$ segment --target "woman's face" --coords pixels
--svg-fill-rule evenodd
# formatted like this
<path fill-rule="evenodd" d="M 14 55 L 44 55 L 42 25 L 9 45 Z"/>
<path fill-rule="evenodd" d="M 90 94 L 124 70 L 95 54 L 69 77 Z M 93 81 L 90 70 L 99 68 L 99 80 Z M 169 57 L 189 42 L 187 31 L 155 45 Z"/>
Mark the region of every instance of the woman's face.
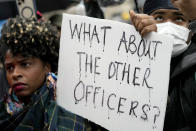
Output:
<path fill-rule="evenodd" d="M 13 56 L 13 54 L 8 50 L 5 57 L 5 63 L 6 75 L 9 85 L 18 97 L 25 97 L 29 96 L 37 89 L 41 87 L 45 80 L 45 77 L 47 73 L 51 70 L 49 64 L 44 64 L 40 59 L 31 57 L 23 57 L 21 54 Z"/>
<path fill-rule="evenodd" d="M 196 19 L 196 13 L 195 15 L 196 9 L 196 0 L 171 0 L 171 1 L 176 7 L 180 9 L 180 10 L 184 15 L 184 16 L 188 18 L 186 19 L 192 20 Z"/>

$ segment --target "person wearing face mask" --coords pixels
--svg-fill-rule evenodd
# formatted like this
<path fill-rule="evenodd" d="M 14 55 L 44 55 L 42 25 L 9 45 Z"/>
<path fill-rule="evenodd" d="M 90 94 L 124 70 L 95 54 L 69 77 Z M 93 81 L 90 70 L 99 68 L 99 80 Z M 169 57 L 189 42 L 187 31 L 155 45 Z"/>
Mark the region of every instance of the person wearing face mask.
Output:
<path fill-rule="evenodd" d="M 189 30 L 187 29 L 188 25 L 188 19 L 186 19 L 184 15 L 175 7 L 171 4 L 170 0 L 157 0 L 159 1 L 153 0 L 146 0 L 144 6 L 144 13 L 149 15 L 153 16 L 156 22 L 157 30 L 158 33 L 163 34 L 169 35 L 173 37 L 174 39 L 173 49 L 172 56 L 173 57 L 177 56 L 183 52 L 187 49 L 189 43 L 188 42 Z"/>
<path fill-rule="evenodd" d="M 184 113 L 180 114 L 184 116 L 184 121 L 183 125 L 184 129 L 188 129 L 182 131 L 196 131 L 196 83 L 195 85 L 196 77 L 196 66 L 195 62 L 196 58 L 196 47 L 195 49 L 196 43 L 196 1 L 194 0 L 171 0 L 175 7 L 179 8 L 180 12 L 181 10 L 183 14 L 188 20 L 189 18 L 190 22 L 189 28 L 193 34 L 191 41 L 191 45 L 190 46 L 184 54 L 183 57 L 183 62 L 187 62 L 191 61 L 191 65 L 190 63 L 189 66 L 185 67 L 188 69 L 184 71 L 180 71 L 183 73 L 182 75 L 181 82 L 182 80 L 181 85 L 182 85 L 180 89 L 177 89 L 178 93 L 176 93 L 176 99 L 179 99 L 179 95 L 181 100 L 179 108 L 182 108 L 183 112 Z M 190 81 L 191 81 L 189 85 L 190 86 L 183 86 Z M 182 79 L 186 79 L 187 80 L 183 82 Z M 173 123 L 179 124 L 181 123 L 177 122 L 179 123 L 175 122 Z M 192 82 L 191 80 L 192 77 Z M 178 104 L 179 106 L 179 101 Z"/>
<path fill-rule="evenodd" d="M 144 7 L 144 14 L 136 14 L 132 11 L 130 11 L 131 21 L 135 27 L 140 33 L 143 36 L 150 32 L 154 31 L 159 33 L 168 35 L 172 36 L 174 40 L 173 47 L 172 57 L 171 62 L 170 77 L 168 97 L 168 101 L 166 111 L 164 127 L 164 131 L 196 131 L 196 70 L 196 35 L 189 35 L 195 32 L 195 30 L 191 30 L 191 33 L 185 27 L 189 28 L 194 29 L 195 25 L 191 23 L 191 27 L 188 23 L 189 20 L 194 20 L 191 18 L 196 18 L 196 13 L 194 16 L 193 10 L 196 11 L 196 1 L 193 9 L 194 2 L 190 2 L 191 0 L 185 1 L 191 5 L 181 4 L 186 0 L 173 0 L 173 4 L 174 3 L 179 6 L 173 6 L 170 0 L 146 0 Z M 189 13 L 185 12 L 185 8 L 189 9 Z M 189 6 L 193 8 L 190 13 Z M 177 9 L 180 8 L 180 10 Z"/>
<path fill-rule="evenodd" d="M 188 25 L 188 19 L 186 19 L 180 11 L 171 4 L 170 0 L 146 0 L 144 6 L 144 13 L 146 14 L 139 14 L 135 15 L 135 14 L 132 10 L 131 13 L 131 20 L 133 24 L 143 37 L 147 33 L 153 31 L 157 32 L 160 34 L 170 35 L 174 39 L 172 57 L 178 56 L 180 54 L 186 50 L 189 44 L 188 38 L 189 34 L 190 31 L 187 29 Z"/>

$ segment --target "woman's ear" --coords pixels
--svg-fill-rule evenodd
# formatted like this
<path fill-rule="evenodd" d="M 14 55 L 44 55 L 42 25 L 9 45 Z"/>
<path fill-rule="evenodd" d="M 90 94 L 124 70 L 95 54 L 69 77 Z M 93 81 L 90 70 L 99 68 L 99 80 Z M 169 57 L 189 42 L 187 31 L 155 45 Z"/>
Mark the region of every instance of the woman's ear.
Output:
<path fill-rule="evenodd" d="M 46 72 L 47 73 L 51 72 L 51 65 L 48 63 L 46 63 L 44 68 Z"/>

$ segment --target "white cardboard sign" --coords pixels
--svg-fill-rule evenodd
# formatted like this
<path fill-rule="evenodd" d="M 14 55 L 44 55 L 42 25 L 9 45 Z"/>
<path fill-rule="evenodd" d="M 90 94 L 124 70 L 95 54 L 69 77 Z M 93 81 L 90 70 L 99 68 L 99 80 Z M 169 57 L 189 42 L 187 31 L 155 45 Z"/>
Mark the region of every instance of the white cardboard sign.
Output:
<path fill-rule="evenodd" d="M 113 21 L 86 17 L 87 16 L 80 16 L 64 14 L 63 17 L 61 37 L 60 50 L 57 90 L 57 102 L 67 110 L 90 120 L 110 130 L 117 131 L 162 131 L 164 122 L 168 88 L 169 78 L 170 63 L 172 48 L 172 40 L 165 36 L 152 33 L 144 38 L 141 37 L 132 25 Z"/>

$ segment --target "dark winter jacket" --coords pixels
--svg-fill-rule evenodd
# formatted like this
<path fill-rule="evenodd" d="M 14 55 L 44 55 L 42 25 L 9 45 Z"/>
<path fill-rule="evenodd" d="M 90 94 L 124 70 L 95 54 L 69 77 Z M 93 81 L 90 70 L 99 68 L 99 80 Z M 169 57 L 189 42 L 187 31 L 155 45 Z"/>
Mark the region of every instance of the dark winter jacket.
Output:
<path fill-rule="evenodd" d="M 166 110 L 165 122 L 164 127 L 164 131 L 196 131 L 196 35 L 194 35 L 192 39 L 191 45 L 188 48 L 184 53 L 176 58 L 173 58 L 171 62 L 171 69 L 170 80 L 169 93 L 168 102 Z"/>

